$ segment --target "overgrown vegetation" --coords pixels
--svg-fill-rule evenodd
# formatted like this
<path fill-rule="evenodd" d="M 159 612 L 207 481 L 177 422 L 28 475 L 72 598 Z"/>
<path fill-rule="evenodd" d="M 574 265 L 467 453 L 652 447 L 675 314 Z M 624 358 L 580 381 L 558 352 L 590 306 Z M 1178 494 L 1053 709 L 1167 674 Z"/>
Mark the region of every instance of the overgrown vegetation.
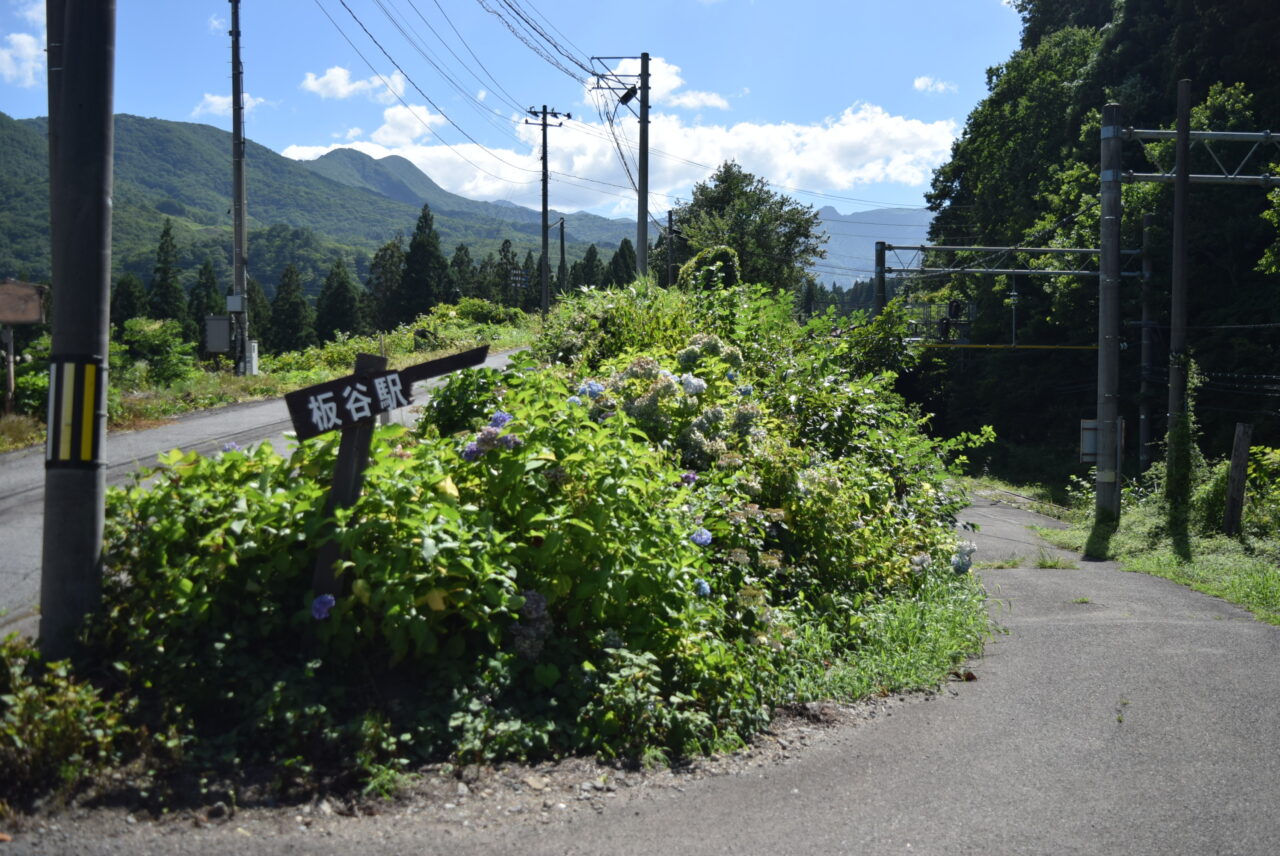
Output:
<path fill-rule="evenodd" d="M 1251 450 L 1241 533 L 1236 538 L 1221 534 L 1229 461 L 1206 461 L 1193 442 L 1192 468 L 1188 474 L 1192 498 L 1182 514 L 1170 514 L 1164 463 L 1155 463 L 1145 475 L 1128 483 L 1123 490 L 1121 522 L 1108 542 L 1108 557 L 1118 560 L 1126 569 L 1164 577 L 1248 608 L 1262 620 L 1280 625 L 1280 449 L 1256 447 Z M 1092 528 L 1093 499 L 1092 483 L 1077 479 L 1074 484 L 1074 513 L 1070 530 L 1042 530 L 1042 536 L 1060 546 L 1082 551 Z M 1176 531 L 1185 526 L 1186 535 Z"/>
<path fill-rule="evenodd" d="M 19 805 L 52 786 L 68 792 L 88 773 L 142 754 L 158 775 L 153 797 L 180 779 L 270 769 L 278 792 L 319 783 L 380 789 L 423 762 L 553 758 L 579 752 L 649 764 L 740 746 L 767 724 L 776 705 L 818 698 L 842 698 L 935 684 L 981 643 L 988 627 L 981 589 L 967 574 L 957 573 L 954 516 L 963 500 L 945 485 L 963 449 L 987 436 L 931 441 L 920 417 L 891 390 L 892 370 L 907 361 L 900 318 L 889 312 L 853 331 L 837 331 L 828 318 L 798 326 L 788 297 L 755 285 L 685 293 L 641 284 L 616 293 L 584 292 L 562 302 L 534 350 L 550 361 L 520 360 L 507 369 L 458 372 L 430 401 L 417 428 L 379 430 L 363 496 L 328 520 L 323 501 L 338 441 L 317 437 L 285 456 L 267 446 L 206 458 L 175 453 L 109 498 L 104 604 L 85 632 L 82 662 L 47 673 L 18 642 L 7 644 L 6 752 L 47 739 L 45 719 L 21 716 L 12 693 L 45 705 L 72 692 L 81 728 L 2 781 L 0 797 Z M 315 548 L 332 538 L 343 550 L 339 591 L 310 591 Z"/>
<path fill-rule="evenodd" d="M 258 376 L 236 376 L 226 360 L 199 361 L 193 344 L 185 340 L 177 321 L 136 318 L 126 321 L 111 354 L 108 400 L 109 429 L 118 430 L 143 426 L 184 413 L 240 402 L 281 396 L 294 389 L 350 373 L 357 353 L 386 353 L 395 368 L 484 343 L 496 349 L 512 349 L 531 343 L 536 320 L 517 309 L 497 306 L 482 300 L 464 299 L 455 304 L 438 304 L 431 312 L 384 334 L 360 336 L 339 334 L 321 346 L 262 357 Z M 19 411 L 41 414 L 47 398 L 49 335 L 29 343 L 15 373 Z M 0 452 L 40 442 L 44 427 L 32 417 L 19 415 L 0 422 Z"/>

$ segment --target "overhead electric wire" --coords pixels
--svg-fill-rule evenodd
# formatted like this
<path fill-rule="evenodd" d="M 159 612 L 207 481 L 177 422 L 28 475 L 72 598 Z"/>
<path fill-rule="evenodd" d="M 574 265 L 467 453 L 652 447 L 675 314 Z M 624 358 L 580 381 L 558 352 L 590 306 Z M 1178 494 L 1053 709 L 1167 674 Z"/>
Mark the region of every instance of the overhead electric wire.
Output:
<path fill-rule="evenodd" d="M 514 97 L 506 90 L 472 49 L 465 38 L 454 24 L 438 0 L 433 0 L 433 2 L 462 44 L 492 83 L 495 89 L 503 95 L 507 104 L 517 111 L 522 109 Z"/>

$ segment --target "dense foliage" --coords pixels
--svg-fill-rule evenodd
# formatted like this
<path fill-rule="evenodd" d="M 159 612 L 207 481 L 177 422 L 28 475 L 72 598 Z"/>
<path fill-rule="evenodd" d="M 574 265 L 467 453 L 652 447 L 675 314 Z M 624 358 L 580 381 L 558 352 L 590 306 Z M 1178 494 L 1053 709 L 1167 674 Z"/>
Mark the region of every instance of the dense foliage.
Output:
<path fill-rule="evenodd" d="M 1262 131 L 1276 126 L 1280 116 L 1280 84 L 1274 74 L 1272 33 L 1280 22 L 1278 7 L 1270 2 L 1127 0 L 1123 2 L 1020 0 L 1014 4 L 1025 20 L 1021 46 L 1006 62 L 988 71 L 989 94 L 970 115 L 949 162 L 935 172 L 930 202 L 937 213 L 930 238 L 940 244 L 1097 247 L 1100 111 L 1109 100 L 1120 104 L 1123 124 L 1140 128 L 1172 128 L 1178 79 L 1192 79 L 1193 129 Z M 1275 445 L 1280 427 L 1266 386 L 1280 350 L 1277 327 L 1241 326 L 1274 320 L 1276 267 L 1265 254 L 1278 246 L 1276 228 L 1261 216 L 1280 205 L 1280 195 L 1255 188 L 1194 186 L 1191 195 L 1188 230 L 1190 350 L 1206 373 L 1199 404 L 1208 448 L 1219 454 L 1227 450 L 1235 421 L 1253 422 L 1258 441 Z M 1065 351 L 1013 352 L 936 352 L 916 392 L 952 431 L 992 421 L 1004 441 L 1072 449 L 1079 419 L 1094 416 L 1096 363 L 1092 354 Z M 971 302 L 976 313 L 967 333 L 972 343 L 1088 346 L 1097 340 L 1096 281 L 1086 277 L 968 276 L 911 283 L 915 294 Z M 1167 347 L 1171 243 L 1172 189 L 1166 185 L 1132 184 L 1124 187 L 1123 245 L 1140 247 L 1143 214 L 1155 215 L 1152 252 L 1156 350 Z M 1122 288 L 1123 333 L 1129 345 L 1122 358 L 1121 409 L 1132 433 L 1138 422 L 1140 289 Z M 1245 174 L 1274 173 L 1275 151 L 1268 146 L 1242 165 L 1250 146 L 1219 143 L 1192 147 L 1191 172 L 1217 172 L 1213 157 Z M 1124 143 L 1124 169 L 1147 173 L 1172 169 L 1172 143 Z M 1156 384 L 1154 412 L 1164 413 L 1163 352 L 1148 375 Z M 973 253 L 938 261 L 978 267 L 995 259 Z M 1009 267 L 1032 261 L 1015 253 L 994 266 Z M 1132 455 L 1137 446 L 1133 432 L 1127 445 Z"/>
<path fill-rule="evenodd" d="M 122 722 L 139 733 L 164 736 L 154 751 L 182 768 L 272 764 L 283 784 L 321 770 L 375 779 L 429 759 L 539 758 L 580 752 L 650 761 L 737 746 L 766 725 L 775 706 L 832 692 L 829 674 L 859 672 L 858 693 L 935 682 L 980 641 L 987 621 L 978 588 L 954 570 L 956 497 L 946 491 L 947 463 L 968 440 L 940 444 L 924 436 L 921 418 L 890 391 L 891 371 L 908 363 L 901 318 L 890 313 L 849 333 L 824 318 L 802 327 L 792 320 L 790 298 L 758 285 L 685 293 L 639 284 L 631 290 L 581 292 L 559 305 L 536 352 L 555 358 L 551 365 L 520 359 L 507 369 L 456 373 L 430 400 L 416 429 L 381 429 L 360 501 L 329 520 L 323 503 L 337 439 L 317 438 L 283 456 L 266 445 L 207 458 L 175 452 L 109 500 L 106 598 L 86 637 L 105 703 L 128 698 Z M 338 591 L 310 591 L 315 549 L 330 538 L 342 548 Z M 452 312 L 492 311 L 472 302 Z"/>

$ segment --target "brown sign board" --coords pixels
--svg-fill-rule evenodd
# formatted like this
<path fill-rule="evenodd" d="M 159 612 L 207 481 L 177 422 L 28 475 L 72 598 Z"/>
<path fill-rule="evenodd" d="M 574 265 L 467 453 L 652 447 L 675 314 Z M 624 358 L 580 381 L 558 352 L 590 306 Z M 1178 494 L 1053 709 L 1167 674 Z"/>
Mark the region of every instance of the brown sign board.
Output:
<path fill-rule="evenodd" d="M 8 279 L 0 283 L 0 324 L 38 324 L 44 322 L 43 294 L 45 290 L 44 286 Z"/>
<path fill-rule="evenodd" d="M 412 383 L 480 364 L 487 357 L 488 345 L 423 363 L 398 371 L 383 371 L 348 376 L 285 394 L 285 400 L 298 440 L 304 440 L 334 430 L 339 430 L 370 421 L 377 414 L 411 404 Z"/>

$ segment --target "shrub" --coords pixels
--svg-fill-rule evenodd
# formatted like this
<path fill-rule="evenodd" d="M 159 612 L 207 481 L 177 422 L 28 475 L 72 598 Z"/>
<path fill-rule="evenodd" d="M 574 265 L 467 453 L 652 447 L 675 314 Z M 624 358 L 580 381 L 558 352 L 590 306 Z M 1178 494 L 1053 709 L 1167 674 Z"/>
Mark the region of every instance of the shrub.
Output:
<path fill-rule="evenodd" d="M 680 288 L 686 290 L 704 290 L 736 287 L 740 281 L 740 264 L 736 251 L 730 247 L 721 245 L 703 249 L 681 267 L 678 277 L 677 283 Z"/>

